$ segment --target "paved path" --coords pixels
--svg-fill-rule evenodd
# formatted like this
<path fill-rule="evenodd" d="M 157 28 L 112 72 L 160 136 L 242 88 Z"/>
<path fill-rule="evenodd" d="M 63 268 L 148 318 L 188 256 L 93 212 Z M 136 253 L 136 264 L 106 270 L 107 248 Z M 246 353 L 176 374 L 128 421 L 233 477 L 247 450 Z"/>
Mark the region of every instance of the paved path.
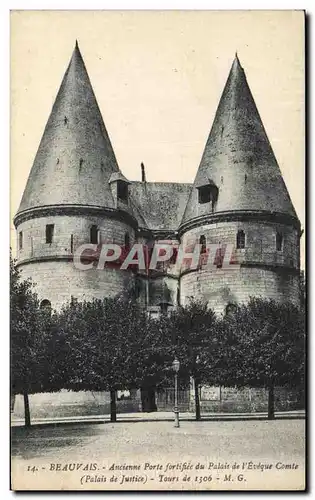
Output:
<path fill-rule="evenodd" d="M 102 423 L 87 425 L 76 423 L 57 426 L 35 426 L 29 429 L 22 427 L 12 427 L 12 466 L 13 488 L 18 489 L 97 489 L 106 490 L 173 489 L 177 490 L 216 489 L 304 489 L 304 469 L 305 421 L 289 419 L 268 421 L 243 420 L 194 422 L 182 419 L 180 428 L 175 428 L 173 422 L 166 421 Z"/>

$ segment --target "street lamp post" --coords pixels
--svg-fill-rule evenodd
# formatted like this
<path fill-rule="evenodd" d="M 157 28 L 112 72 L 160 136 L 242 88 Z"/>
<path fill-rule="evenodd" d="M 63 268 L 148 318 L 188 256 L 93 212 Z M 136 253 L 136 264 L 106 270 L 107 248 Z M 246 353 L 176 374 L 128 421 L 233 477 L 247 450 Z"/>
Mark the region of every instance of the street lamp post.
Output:
<path fill-rule="evenodd" d="M 177 358 L 175 358 L 172 365 L 175 375 L 175 403 L 174 407 L 175 421 L 175 426 L 176 428 L 180 427 L 179 420 L 178 398 L 178 372 L 180 367 L 180 363 Z"/>
<path fill-rule="evenodd" d="M 200 364 L 200 357 L 198 354 L 195 359 L 195 375 L 194 379 L 195 393 L 195 406 L 196 420 L 198 421 L 201 419 L 200 408 L 199 385 L 199 368 L 198 368 Z"/>

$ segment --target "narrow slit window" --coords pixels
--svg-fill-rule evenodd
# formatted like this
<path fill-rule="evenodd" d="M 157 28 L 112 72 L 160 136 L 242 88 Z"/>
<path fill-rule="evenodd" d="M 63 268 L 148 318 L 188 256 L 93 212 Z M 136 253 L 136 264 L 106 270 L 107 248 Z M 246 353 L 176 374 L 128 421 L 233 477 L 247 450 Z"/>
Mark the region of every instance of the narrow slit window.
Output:
<path fill-rule="evenodd" d="M 46 225 L 46 242 L 47 244 L 51 244 L 53 242 L 54 232 L 54 224 L 50 224 Z"/>
<path fill-rule="evenodd" d="M 73 253 L 73 234 L 71 234 L 70 245 L 70 252 Z"/>
<path fill-rule="evenodd" d="M 99 230 L 97 226 L 98 225 L 92 225 L 90 231 L 90 243 L 94 244 L 98 244 L 99 240 Z"/>
<path fill-rule="evenodd" d="M 130 238 L 129 233 L 126 233 L 124 239 L 124 245 L 126 249 L 129 249 L 130 245 Z"/>
<path fill-rule="evenodd" d="M 236 243 L 237 249 L 244 249 L 245 247 L 245 232 L 243 230 L 239 230 L 237 234 Z"/>
<path fill-rule="evenodd" d="M 277 251 L 282 251 L 283 249 L 283 235 L 281 233 L 277 232 L 276 235 L 276 247 Z"/>
<path fill-rule="evenodd" d="M 19 250 L 22 250 L 23 246 L 23 233 L 21 230 L 19 233 Z"/>
<path fill-rule="evenodd" d="M 140 296 L 141 290 L 141 284 L 139 280 L 136 280 L 135 285 L 135 297 L 137 300 Z"/>
<path fill-rule="evenodd" d="M 199 239 L 199 245 L 201 245 L 201 254 L 202 254 L 206 253 L 206 237 L 203 235 L 201 235 Z"/>

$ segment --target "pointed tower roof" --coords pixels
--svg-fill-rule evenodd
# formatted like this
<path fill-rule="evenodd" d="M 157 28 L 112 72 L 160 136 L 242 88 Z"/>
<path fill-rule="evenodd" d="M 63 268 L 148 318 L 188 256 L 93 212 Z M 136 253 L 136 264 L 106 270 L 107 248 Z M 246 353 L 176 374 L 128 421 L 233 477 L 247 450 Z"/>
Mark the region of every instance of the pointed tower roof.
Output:
<path fill-rule="evenodd" d="M 213 123 L 183 217 L 182 224 L 196 217 L 210 213 L 210 204 L 198 204 L 198 187 L 208 184 L 215 184 L 218 189 L 218 197 L 214 212 L 239 211 L 265 211 L 281 213 L 297 218 L 275 157 L 246 79 L 245 73 L 236 54 Z"/>
<path fill-rule="evenodd" d="M 119 171 L 117 163 L 90 81 L 87 71 L 78 46 L 77 41 L 71 59 L 55 101 L 36 155 L 21 202 L 18 213 L 36 207 L 65 204 L 98 206 L 114 208 L 114 202 L 108 182 L 112 173 Z"/>

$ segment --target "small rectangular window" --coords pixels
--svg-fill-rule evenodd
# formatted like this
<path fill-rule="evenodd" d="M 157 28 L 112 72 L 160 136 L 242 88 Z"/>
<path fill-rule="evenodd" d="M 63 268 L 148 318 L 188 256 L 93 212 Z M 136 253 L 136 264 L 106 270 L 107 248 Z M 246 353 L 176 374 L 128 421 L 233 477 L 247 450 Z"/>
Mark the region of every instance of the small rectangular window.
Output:
<path fill-rule="evenodd" d="M 92 225 L 90 229 L 90 243 L 94 244 L 98 244 L 99 242 L 99 230 L 97 226 L 98 225 Z"/>
<path fill-rule="evenodd" d="M 54 230 L 54 224 L 47 224 L 46 227 L 46 243 L 51 244 L 53 242 Z"/>
<path fill-rule="evenodd" d="M 236 243 L 237 250 L 238 249 L 244 249 L 245 247 L 245 234 L 243 230 L 239 230 L 237 234 Z"/>
<path fill-rule="evenodd" d="M 19 233 L 19 249 L 20 251 L 23 247 L 23 233 L 21 230 Z"/>

